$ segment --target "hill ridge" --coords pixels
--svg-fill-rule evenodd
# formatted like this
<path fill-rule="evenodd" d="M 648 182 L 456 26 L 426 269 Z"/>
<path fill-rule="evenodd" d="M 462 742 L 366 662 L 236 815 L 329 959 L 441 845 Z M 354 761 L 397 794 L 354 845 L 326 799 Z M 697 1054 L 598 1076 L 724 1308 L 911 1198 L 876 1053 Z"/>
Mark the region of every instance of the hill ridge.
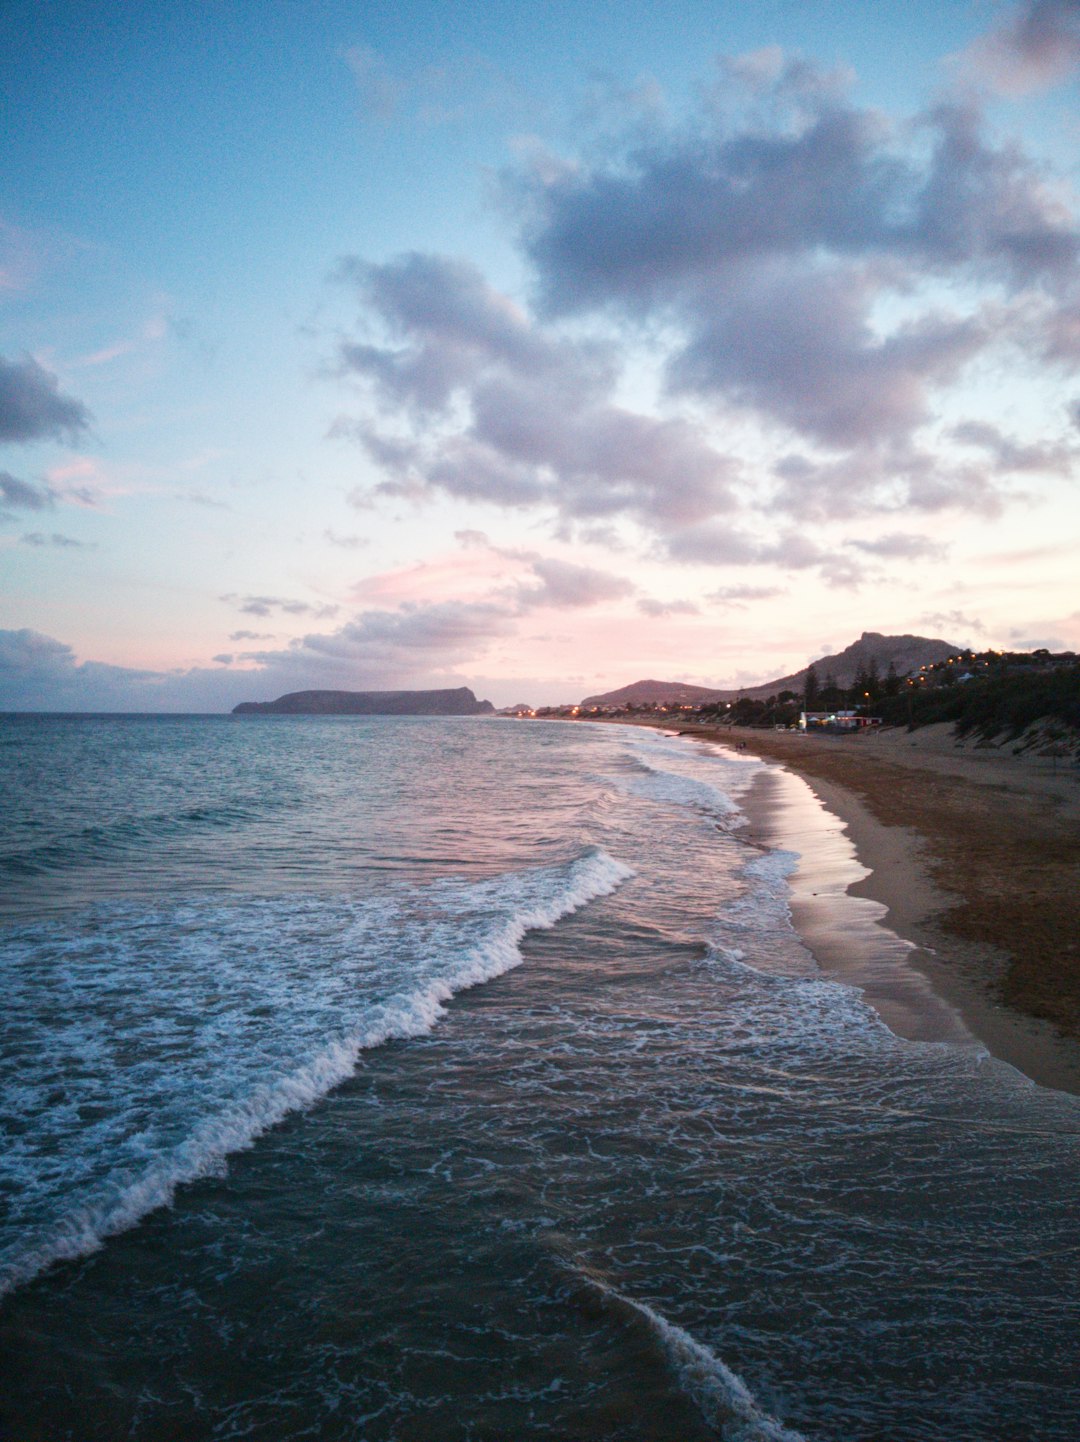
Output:
<path fill-rule="evenodd" d="M 786 689 L 801 694 L 808 669 L 813 666 L 819 683 L 830 673 L 841 687 L 850 687 L 861 669 L 875 665 L 883 677 L 891 662 L 901 675 L 957 653 L 961 648 L 953 642 L 909 634 L 891 636 L 878 632 L 864 631 L 859 638 L 841 651 L 819 657 L 800 670 L 753 687 L 713 689 L 682 682 L 638 681 L 613 691 L 588 697 L 579 703 L 581 707 L 653 704 L 703 704 L 733 700 L 741 696 L 753 699 L 764 699 Z"/>

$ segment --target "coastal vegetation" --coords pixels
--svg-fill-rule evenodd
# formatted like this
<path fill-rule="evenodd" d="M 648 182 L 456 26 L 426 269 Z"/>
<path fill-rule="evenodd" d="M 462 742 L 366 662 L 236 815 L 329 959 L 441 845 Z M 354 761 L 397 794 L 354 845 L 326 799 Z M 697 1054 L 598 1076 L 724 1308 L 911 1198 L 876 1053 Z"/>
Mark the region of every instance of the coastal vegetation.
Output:
<path fill-rule="evenodd" d="M 974 736 L 1002 744 L 1025 737 L 1042 747 L 1059 740 L 1074 745 L 1080 738 L 1080 657 L 1070 652 L 1053 654 L 1046 648 L 1025 652 L 957 650 L 903 672 L 892 658 L 883 668 L 873 654 L 847 673 L 847 684 L 837 678 L 837 657 L 827 657 L 796 675 L 744 693 L 701 693 L 702 699 L 685 693 L 702 689 L 655 682 L 639 682 L 605 698 L 588 698 L 575 707 L 547 708 L 534 714 L 576 717 L 667 717 L 724 725 L 770 729 L 796 728 L 803 712 L 844 712 L 911 729 L 937 723 L 952 723 L 959 738 Z M 857 652 L 857 644 L 841 655 Z"/>
<path fill-rule="evenodd" d="M 1071 737 L 1080 736 L 1080 660 L 1054 665 L 1034 654 L 988 655 L 984 670 L 962 683 L 950 668 L 932 668 L 926 679 L 910 680 L 901 693 L 883 700 L 876 708 L 884 722 L 914 727 L 952 721 L 959 737 L 973 734 L 989 739 L 1016 739 L 1037 723 Z"/>

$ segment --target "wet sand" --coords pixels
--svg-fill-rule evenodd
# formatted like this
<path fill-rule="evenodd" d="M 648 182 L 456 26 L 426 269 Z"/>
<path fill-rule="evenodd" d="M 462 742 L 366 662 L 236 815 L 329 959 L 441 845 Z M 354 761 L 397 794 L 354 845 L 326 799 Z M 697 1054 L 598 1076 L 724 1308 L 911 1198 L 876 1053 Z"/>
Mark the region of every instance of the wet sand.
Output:
<path fill-rule="evenodd" d="M 957 746 L 950 726 L 821 737 L 746 729 L 683 726 L 681 733 L 775 763 L 751 791 L 749 811 L 756 839 L 801 853 L 793 884 L 792 917 L 820 966 L 861 986 L 887 1023 L 901 1035 L 930 1040 L 970 1036 L 1038 1083 L 1080 1093 L 1080 772 L 1051 758 L 1014 755 L 1011 747 Z"/>

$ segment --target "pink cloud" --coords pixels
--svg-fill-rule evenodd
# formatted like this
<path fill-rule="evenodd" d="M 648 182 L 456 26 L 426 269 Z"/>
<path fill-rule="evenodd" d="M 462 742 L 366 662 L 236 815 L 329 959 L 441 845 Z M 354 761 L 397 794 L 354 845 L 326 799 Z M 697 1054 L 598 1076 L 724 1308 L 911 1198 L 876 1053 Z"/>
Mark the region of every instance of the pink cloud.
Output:
<path fill-rule="evenodd" d="M 413 602 L 429 603 L 434 601 L 476 599 L 496 586 L 512 580 L 523 569 L 521 563 L 494 550 L 478 548 L 438 555 L 412 565 L 376 574 L 358 581 L 350 596 L 357 603 L 391 605 Z"/>

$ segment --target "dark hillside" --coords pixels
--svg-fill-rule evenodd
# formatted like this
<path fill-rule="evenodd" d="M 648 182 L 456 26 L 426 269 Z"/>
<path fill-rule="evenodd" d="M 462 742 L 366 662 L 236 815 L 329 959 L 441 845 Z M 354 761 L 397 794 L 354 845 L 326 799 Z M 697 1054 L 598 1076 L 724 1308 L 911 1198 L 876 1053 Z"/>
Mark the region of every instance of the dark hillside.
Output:
<path fill-rule="evenodd" d="M 918 726 L 942 722 L 953 722 L 960 737 L 974 733 L 989 739 L 1004 735 L 1006 739 L 1019 737 L 1030 725 L 1040 721 L 1059 726 L 1065 731 L 1080 734 L 1080 663 L 1049 669 L 1022 669 L 1009 674 L 979 678 L 963 684 L 939 686 L 879 701 L 874 708 L 886 723 Z"/>

